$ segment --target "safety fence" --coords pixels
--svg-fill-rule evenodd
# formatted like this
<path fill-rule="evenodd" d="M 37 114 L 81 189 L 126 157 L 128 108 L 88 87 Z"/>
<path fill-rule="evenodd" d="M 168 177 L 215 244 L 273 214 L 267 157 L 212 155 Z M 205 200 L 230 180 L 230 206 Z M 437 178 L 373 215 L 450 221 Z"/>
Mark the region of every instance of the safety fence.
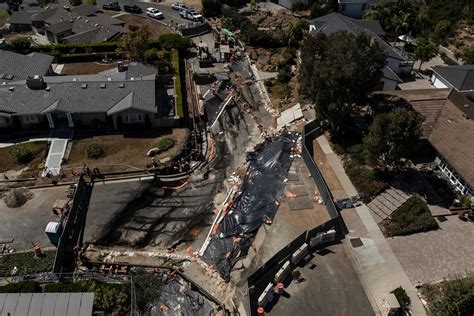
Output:
<path fill-rule="evenodd" d="M 249 292 L 250 310 L 250 315 L 257 315 L 257 307 L 264 307 L 272 301 L 276 284 L 284 281 L 289 275 L 308 254 L 321 247 L 335 241 L 346 233 L 346 228 L 341 218 L 329 189 L 313 158 L 314 153 L 313 146 L 313 141 L 322 134 L 319 120 L 313 120 L 304 126 L 302 138 L 302 157 L 310 173 L 312 178 L 318 189 L 322 200 L 330 217 L 328 221 L 312 229 L 305 231 L 299 236 L 289 243 L 279 251 L 247 278 Z"/>

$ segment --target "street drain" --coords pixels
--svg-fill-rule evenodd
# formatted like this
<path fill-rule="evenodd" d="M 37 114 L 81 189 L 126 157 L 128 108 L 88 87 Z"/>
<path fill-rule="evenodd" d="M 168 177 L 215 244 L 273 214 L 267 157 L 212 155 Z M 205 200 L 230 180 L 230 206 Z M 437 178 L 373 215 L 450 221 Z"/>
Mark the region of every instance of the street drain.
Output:
<path fill-rule="evenodd" d="M 351 244 L 353 248 L 355 248 L 363 246 L 363 243 L 360 238 L 354 238 L 350 239 Z"/>

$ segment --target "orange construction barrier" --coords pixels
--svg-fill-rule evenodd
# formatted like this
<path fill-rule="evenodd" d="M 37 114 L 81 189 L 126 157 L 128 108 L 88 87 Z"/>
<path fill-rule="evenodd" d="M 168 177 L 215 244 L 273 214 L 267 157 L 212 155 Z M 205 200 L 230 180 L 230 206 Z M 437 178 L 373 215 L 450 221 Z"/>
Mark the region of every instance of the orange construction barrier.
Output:
<path fill-rule="evenodd" d="M 280 294 L 284 293 L 285 288 L 283 283 L 278 283 L 277 286 L 278 293 Z"/>
<path fill-rule="evenodd" d="M 257 312 L 259 316 L 263 316 L 264 314 L 264 308 L 262 307 L 258 307 L 257 310 Z"/>

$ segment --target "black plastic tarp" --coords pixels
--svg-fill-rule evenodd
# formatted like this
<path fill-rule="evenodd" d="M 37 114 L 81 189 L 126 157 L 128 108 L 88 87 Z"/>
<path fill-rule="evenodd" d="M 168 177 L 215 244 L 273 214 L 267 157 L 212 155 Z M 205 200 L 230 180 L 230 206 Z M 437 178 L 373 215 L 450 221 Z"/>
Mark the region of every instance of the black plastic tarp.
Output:
<path fill-rule="evenodd" d="M 270 140 L 266 141 L 256 148 L 254 152 L 248 154 L 247 159 L 250 163 L 248 174 L 245 179 L 243 184 L 241 193 L 238 197 L 221 223 L 218 232 L 220 237 L 227 237 L 235 235 L 240 235 L 253 232 L 268 220 L 273 220 L 277 210 L 279 201 L 284 198 L 284 181 L 287 177 L 292 160 L 290 157 L 292 148 L 296 145 L 297 136 L 289 132 L 284 132 L 280 137 L 272 141 Z"/>
<path fill-rule="evenodd" d="M 151 316 L 161 316 L 166 315 L 170 316 L 174 315 L 199 316 L 210 316 L 213 309 L 206 299 L 196 291 L 191 290 L 189 285 L 183 280 L 179 278 L 173 280 L 167 280 L 164 285 L 160 289 L 160 294 L 157 299 L 147 306 L 147 310 L 144 315 Z"/>
<path fill-rule="evenodd" d="M 255 148 L 255 150 L 247 155 L 247 159 L 250 163 L 247 175 L 243 182 L 242 190 L 221 222 L 217 234 L 213 236 L 203 256 L 204 261 L 213 265 L 225 280 L 230 280 L 230 272 L 237 259 L 248 250 L 251 238 L 262 224 L 274 218 L 280 201 L 284 198 L 284 192 L 285 180 L 292 162 L 291 151 L 296 146 L 297 134 L 285 131 L 275 140 L 269 139 Z"/>

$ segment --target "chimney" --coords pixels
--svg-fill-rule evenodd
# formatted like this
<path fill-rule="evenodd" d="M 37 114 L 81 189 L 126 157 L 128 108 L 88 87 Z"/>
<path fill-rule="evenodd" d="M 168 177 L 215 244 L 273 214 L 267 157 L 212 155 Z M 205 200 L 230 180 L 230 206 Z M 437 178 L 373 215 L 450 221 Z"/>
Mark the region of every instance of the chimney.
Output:
<path fill-rule="evenodd" d="M 43 89 L 44 85 L 44 80 L 42 76 L 36 75 L 32 77 L 30 76 L 28 76 L 26 80 L 27 87 L 34 90 Z"/>
<path fill-rule="evenodd" d="M 118 72 L 122 72 L 126 71 L 126 67 L 123 63 L 119 63 L 118 66 Z"/>

